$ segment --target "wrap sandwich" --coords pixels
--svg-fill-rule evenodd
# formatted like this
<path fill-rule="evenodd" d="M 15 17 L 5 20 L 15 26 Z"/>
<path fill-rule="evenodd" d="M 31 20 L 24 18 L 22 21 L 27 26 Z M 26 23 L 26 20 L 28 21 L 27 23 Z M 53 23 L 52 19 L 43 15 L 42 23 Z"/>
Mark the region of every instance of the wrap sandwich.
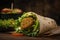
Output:
<path fill-rule="evenodd" d="M 16 32 L 26 34 L 24 35 L 31 36 L 38 36 L 42 34 L 46 34 L 45 33 L 55 29 L 57 28 L 57 24 L 56 24 L 55 20 L 47 17 L 44 17 L 33 12 L 26 12 L 28 13 L 23 13 L 23 14 L 19 19 L 20 25 L 17 29 L 16 27 Z"/>
<path fill-rule="evenodd" d="M 8 28 L 11 29 L 8 27 L 12 27 L 13 28 L 15 33 L 21 33 L 27 36 L 32 36 L 33 37 L 38 36 L 42 34 L 46 34 L 44 33 L 49 32 L 50 34 L 51 30 L 57 29 L 56 28 L 58 27 L 54 19 L 48 18 L 49 17 L 44 17 L 33 12 L 24 12 L 22 16 L 21 14 L 21 17 L 17 17 L 19 18 L 15 20 L 13 19 L 6 20 L 2 21 L 4 20 L 0 20 L 0 27 L 1 29 L 3 25 L 4 28 Z"/>
<path fill-rule="evenodd" d="M 23 13 L 23 15 L 18 19 L 20 23 L 20 24 L 16 29 L 17 34 L 18 33 L 21 33 L 27 36 L 38 36 L 39 34 L 39 22 L 36 15 L 32 12 L 25 12 L 27 13 Z"/>

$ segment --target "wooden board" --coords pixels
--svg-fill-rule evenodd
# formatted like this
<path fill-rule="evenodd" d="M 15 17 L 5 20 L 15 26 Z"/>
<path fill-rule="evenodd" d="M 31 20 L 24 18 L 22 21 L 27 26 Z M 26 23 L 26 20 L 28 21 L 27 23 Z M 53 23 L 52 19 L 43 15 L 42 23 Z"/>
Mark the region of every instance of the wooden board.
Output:
<path fill-rule="evenodd" d="M 25 36 L 19 37 L 21 36 L 15 37 L 17 36 L 13 36 L 10 34 L 4 34 L 0 33 L 0 40 L 60 40 L 60 35 L 56 35 L 48 37 L 44 36 L 38 37 L 29 37 Z"/>

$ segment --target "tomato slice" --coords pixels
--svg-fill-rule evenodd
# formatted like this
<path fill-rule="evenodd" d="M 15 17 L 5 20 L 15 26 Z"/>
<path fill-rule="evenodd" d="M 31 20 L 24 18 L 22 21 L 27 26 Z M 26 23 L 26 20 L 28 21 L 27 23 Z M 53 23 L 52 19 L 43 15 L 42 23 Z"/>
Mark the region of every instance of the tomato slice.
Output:
<path fill-rule="evenodd" d="M 21 33 L 12 33 L 12 36 L 25 36 Z"/>
<path fill-rule="evenodd" d="M 12 10 L 8 8 L 4 8 L 3 10 L 2 8 L 2 12 L 11 12 Z"/>

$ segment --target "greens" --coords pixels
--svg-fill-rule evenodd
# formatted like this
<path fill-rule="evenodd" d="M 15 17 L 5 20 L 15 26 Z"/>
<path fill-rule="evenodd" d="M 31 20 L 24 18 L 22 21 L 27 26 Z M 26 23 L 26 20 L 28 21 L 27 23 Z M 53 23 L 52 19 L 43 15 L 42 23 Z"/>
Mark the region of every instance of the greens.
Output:
<path fill-rule="evenodd" d="M 18 33 L 22 33 L 28 36 L 33 36 L 31 37 L 36 36 L 40 35 L 39 34 L 39 22 L 34 12 L 26 12 L 28 13 L 24 13 L 21 17 L 20 19 L 19 17 L 20 24 L 22 20 L 23 19 L 27 17 L 31 17 L 35 20 L 33 25 L 30 27 L 25 29 L 21 29 L 21 27 L 20 25 L 17 29 L 16 27 L 16 32 Z"/>
<path fill-rule="evenodd" d="M 27 36 L 31 36 L 34 37 L 39 35 L 39 22 L 37 18 L 37 17 L 34 12 L 24 12 L 22 16 L 21 17 L 17 17 L 19 18 L 15 20 L 14 19 L 10 19 L 6 20 L 7 19 L 3 20 L 0 20 L 0 28 L 5 27 L 6 28 L 13 27 L 16 33 L 21 33 Z M 22 29 L 21 27 L 21 23 L 24 18 L 26 18 L 29 17 L 33 18 L 34 22 L 31 26 L 32 27 L 25 28 L 27 29 Z"/>

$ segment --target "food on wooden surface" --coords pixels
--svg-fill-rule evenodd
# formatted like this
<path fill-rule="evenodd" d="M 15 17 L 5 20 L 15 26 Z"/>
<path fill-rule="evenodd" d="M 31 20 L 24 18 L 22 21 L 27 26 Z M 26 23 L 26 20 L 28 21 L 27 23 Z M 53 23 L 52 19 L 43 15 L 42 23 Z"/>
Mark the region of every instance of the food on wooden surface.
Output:
<path fill-rule="evenodd" d="M 47 17 L 44 17 L 33 12 L 27 12 L 23 13 L 23 15 L 17 19 L 16 20 L 10 19 L 6 21 L 7 20 L 2 21 L 1 19 L 0 22 L 0 27 L 4 25 L 4 26 L 8 28 L 8 26 L 14 27 L 14 29 L 16 33 L 20 33 L 25 35 L 28 36 L 33 36 L 31 37 L 35 36 L 39 36 L 39 34 L 43 34 L 52 30 L 56 28 L 57 28 L 57 24 L 56 24 L 55 20 L 52 19 Z M 14 33 L 14 35 L 15 35 L 15 34 Z"/>

